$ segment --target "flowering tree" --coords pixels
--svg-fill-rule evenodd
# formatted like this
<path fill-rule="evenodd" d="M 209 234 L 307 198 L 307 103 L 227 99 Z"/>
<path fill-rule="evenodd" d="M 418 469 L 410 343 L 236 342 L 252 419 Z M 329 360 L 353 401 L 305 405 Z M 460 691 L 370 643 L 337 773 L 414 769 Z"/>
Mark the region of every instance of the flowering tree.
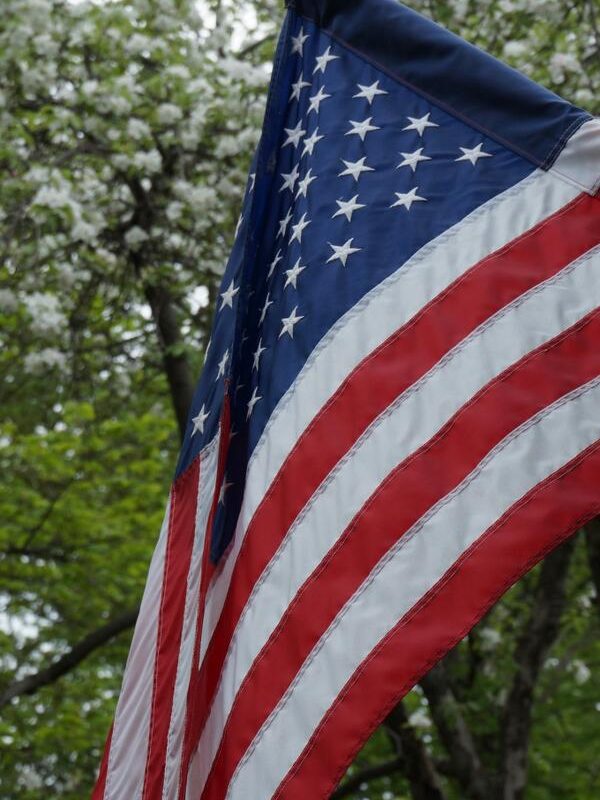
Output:
<path fill-rule="evenodd" d="M 186 0 L 5 0 L 0 25 L 0 238 L 1 385 L 0 462 L 4 479 L 0 494 L 0 799 L 82 798 L 90 789 L 110 719 L 178 444 L 205 347 L 217 284 L 233 237 L 251 153 L 258 138 L 275 35 L 282 9 L 278 0 L 195 2 Z M 592 580 L 600 586 L 600 546 L 591 530 L 587 557 L 583 542 L 570 546 L 518 586 L 475 632 L 395 710 L 354 765 L 337 796 L 374 797 L 472 798 L 523 798 L 529 750 L 532 763 L 528 797 L 597 797 L 599 765 L 589 732 L 597 723 L 600 690 L 588 666 L 600 657 Z M 413 6 L 592 111 L 599 109 L 599 0 L 418 0 Z M 549 776 L 555 760 L 563 764 L 563 777 Z M 531 711 L 535 689 L 546 701 Z M 560 674 L 561 689 L 551 689 Z"/>

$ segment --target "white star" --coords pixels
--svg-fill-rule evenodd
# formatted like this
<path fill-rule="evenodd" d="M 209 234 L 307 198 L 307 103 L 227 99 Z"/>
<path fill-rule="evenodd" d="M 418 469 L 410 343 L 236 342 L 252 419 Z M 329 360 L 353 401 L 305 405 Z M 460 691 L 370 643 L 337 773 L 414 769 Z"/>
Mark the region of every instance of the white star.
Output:
<path fill-rule="evenodd" d="M 292 37 L 292 54 L 297 52 L 299 55 L 303 55 L 303 47 L 304 43 L 309 37 L 309 35 L 304 35 L 303 28 L 301 28 L 299 33 L 297 37 Z"/>
<path fill-rule="evenodd" d="M 294 225 L 292 225 L 292 235 L 290 239 L 290 245 L 295 239 L 301 244 L 301 240 L 304 228 L 305 228 L 309 225 L 311 221 L 306 219 L 307 213 L 305 212 L 300 220 Z"/>
<path fill-rule="evenodd" d="M 292 285 L 295 290 L 297 287 L 297 281 L 298 277 L 302 271 L 304 271 L 306 267 L 300 265 L 300 259 L 299 257 L 296 263 L 293 268 L 286 270 L 285 273 L 287 277 L 284 287 L 284 290 L 288 285 Z"/>
<path fill-rule="evenodd" d="M 314 147 L 317 142 L 324 138 L 324 135 L 318 135 L 318 126 L 311 136 L 304 139 L 304 148 L 302 154 L 303 157 L 307 152 L 311 156 L 313 153 Z"/>
<path fill-rule="evenodd" d="M 374 169 L 365 165 L 366 157 L 363 157 L 355 162 L 352 162 L 342 160 L 347 169 L 339 173 L 339 176 L 351 175 L 357 182 L 361 173 L 365 171 L 374 171 Z"/>
<path fill-rule="evenodd" d="M 322 55 L 316 57 L 316 65 L 313 71 L 313 74 L 320 71 L 324 74 L 326 68 L 328 63 L 339 58 L 338 56 L 330 55 L 331 48 L 329 45 Z"/>
<path fill-rule="evenodd" d="M 192 419 L 193 425 L 192 436 L 199 432 L 202 434 L 204 433 L 204 425 L 210 413 L 205 411 L 205 404 L 203 404 L 199 411 L 198 415 Z"/>
<path fill-rule="evenodd" d="M 360 122 L 350 120 L 350 123 L 353 127 L 344 135 L 350 135 L 357 134 L 363 142 L 367 133 L 379 129 L 379 127 L 370 124 L 372 119 L 372 116 Z"/>
<path fill-rule="evenodd" d="M 414 173 L 419 162 L 426 160 L 431 160 L 429 157 L 422 155 L 423 148 L 419 148 L 411 153 L 400 152 L 404 160 L 399 164 L 398 164 L 396 168 L 400 168 L 404 166 L 409 166 Z"/>
<path fill-rule="evenodd" d="M 216 379 L 217 382 L 220 377 L 225 375 L 226 366 L 228 362 L 229 358 L 229 349 L 224 354 L 221 360 L 218 365 L 218 373 Z"/>
<path fill-rule="evenodd" d="M 264 306 L 263 306 L 260 317 L 259 324 L 263 323 L 269 306 L 274 303 L 273 302 L 273 301 L 269 299 L 271 294 L 267 293 Z"/>
<path fill-rule="evenodd" d="M 309 168 L 304 178 L 298 182 L 298 189 L 296 195 L 297 198 L 301 196 L 306 197 L 308 188 L 313 181 L 317 179 L 317 176 L 312 176 L 312 168 Z"/>
<path fill-rule="evenodd" d="M 293 170 L 289 173 L 281 173 L 281 177 L 284 179 L 284 183 L 280 189 L 280 191 L 284 191 L 286 189 L 290 189 L 293 193 L 295 184 L 299 176 L 299 169 L 298 164 L 295 164 Z"/>
<path fill-rule="evenodd" d="M 257 402 L 262 399 L 262 396 L 257 396 L 257 388 L 255 387 L 253 391 L 252 395 L 248 403 L 247 419 L 249 419 Z"/>
<path fill-rule="evenodd" d="M 407 118 L 411 123 L 402 129 L 403 131 L 414 130 L 422 137 L 425 129 L 429 127 L 439 127 L 439 125 L 429 120 L 430 114 L 429 112 L 420 118 L 415 118 L 408 116 Z"/>
<path fill-rule="evenodd" d="M 287 228 L 292 218 L 292 212 L 290 208 L 285 216 L 281 221 L 280 219 L 279 225 L 278 236 L 284 236 L 287 230 Z"/>
<path fill-rule="evenodd" d="M 240 229 L 243 223 L 243 214 L 241 214 L 238 220 L 235 231 L 234 236 L 235 237 L 237 237 Z"/>
<path fill-rule="evenodd" d="M 282 330 L 280 333 L 279 338 L 287 332 L 291 338 L 293 338 L 294 326 L 305 317 L 296 315 L 298 306 L 296 306 L 293 310 L 289 317 L 282 318 Z"/>
<path fill-rule="evenodd" d="M 222 301 L 221 310 L 227 306 L 233 309 L 233 299 L 235 295 L 239 292 L 239 287 L 235 287 L 233 279 L 232 279 L 228 289 L 227 288 L 225 292 L 221 293 Z"/>
<path fill-rule="evenodd" d="M 346 266 L 347 258 L 352 254 L 361 250 L 361 248 L 355 248 L 351 246 L 352 244 L 353 238 L 351 238 L 342 245 L 334 245 L 330 243 L 328 245 L 335 251 L 327 261 L 328 263 L 339 259 L 344 267 Z"/>
<path fill-rule="evenodd" d="M 268 348 L 262 347 L 262 336 L 258 343 L 257 348 L 253 355 L 253 369 L 258 371 L 259 367 L 260 358 L 262 353 Z"/>
<path fill-rule="evenodd" d="M 279 261 L 282 260 L 281 250 L 279 249 L 273 260 L 270 265 L 268 274 L 266 278 L 270 278 L 274 271 Z M 291 218 L 291 211 L 290 213 L 290 220 Z"/>
<path fill-rule="evenodd" d="M 374 83 L 369 86 L 364 86 L 358 83 L 357 85 L 360 90 L 357 94 L 353 95 L 353 98 L 365 98 L 370 105 L 376 95 L 384 95 L 389 93 L 384 90 L 379 89 L 379 81 L 375 81 Z"/>
<path fill-rule="evenodd" d="M 303 73 L 301 72 L 299 77 L 297 81 L 292 84 L 292 92 L 290 97 L 290 101 L 296 100 L 300 100 L 300 95 L 303 88 L 311 86 L 311 83 L 303 80 Z"/>
<path fill-rule="evenodd" d="M 479 158 L 486 157 L 491 157 L 491 154 L 485 152 L 481 150 L 483 143 L 479 143 L 476 147 L 472 148 L 468 148 L 460 147 L 460 149 L 463 153 L 463 155 L 455 159 L 455 161 L 470 161 L 472 165 L 476 165 Z"/>
<path fill-rule="evenodd" d="M 331 97 L 332 96 L 324 92 L 324 88 L 325 87 L 321 86 L 318 93 L 309 98 L 309 107 L 307 113 L 307 117 L 313 110 L 318 114 L 320 104 L 323 100 Z"/>
<path fill-rule="evenodd" d="M 301 138 L 307 131 L 301 128 L 302 120 L 299 120 L 295 128 L 291 129 L 284 129 L 284 130 L 288 137 L 287 140 L 283 143 L 282 147 L 292 144 L 294 148 L 297 148 Z"/>
<path fill-rule="evenodd" d="M 357 193 L 354 197 L 347 201 L 339 200 L 335 200 L 339 207 L 338 211 L 335 212 L 332 218 L 341 215 L 345 215 L 348 221 L 351 221 L 352 214 L 357 210 L 366 206 L 357 202 L 358 196 Z"/>
<path fill-rule="evenodd" d="M 410 210 L 412 203 L 416 201 L 426 201 L 426 198 L 421 197 L 416 194 L 418 187 L 415 187 L 406 193 L 395 192 L 398 199 L 390 207 L 402 206 L 408 210 Z"/>
<path fill-rule="evenodd" d="M 225 480 L 224 481 L 221 486 L 219 494 L 219 498 L 218 503 L 225 505 L 225 495 L 227 491 L 234 484 Z"/>

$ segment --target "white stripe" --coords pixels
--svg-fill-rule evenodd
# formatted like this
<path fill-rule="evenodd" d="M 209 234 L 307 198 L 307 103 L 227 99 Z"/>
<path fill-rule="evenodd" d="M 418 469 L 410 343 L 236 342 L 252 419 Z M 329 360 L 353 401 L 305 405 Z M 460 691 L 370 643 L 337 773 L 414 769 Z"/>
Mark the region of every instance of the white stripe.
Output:
<path fill-rule="evenodd" d="M 593 119 L 583 124 L 569 140 L 558 160 L 550 170 L 570 181 L 592 195 L 600 189 L 600 119 Z"/>
<path fill-rule="evenodd" d="M 187 583 L 181 642 L 178 661 L 171 716 L 165 758 L 165 771 L 162 796 L 163 800 L 176 800 L 178 794 L 180 769 L 187 708 L 187 695 L 194 655 L 194 648 L 200 589 L 200 581 L 206 529 L 215 489 L 218 461 L 219 435 L 217 435 L 200 455 L 199 483 L 194 541 Z"/>
<path fill-rule="evenodd" d="M 484 323 L 396 401 L 375 421 L 323 483 L 291 527 L 274 557 L 257 582 L 238 624 L 223 668 L 215 699 L 192 764 L 194 772 L 191 782 L 197 792 L 203 787 L 217 750 L 225 723 L 243 679 L 303 583 L 318 566 L 355 515 L 390 472 L 436 433 L 481 388 L 529 352 L 559 334 L 600 305 L 600 248 L 598 246 L 550 279 L 531 290 Z"/>
<path fill-rule="evenodd" d="M 280 401 L 250 459 L 243 502 L 230 552 L 223 558 L 221 569 L 208 593 L 202 637 L 201 660 L 204 655 L 222 609 L 235 563 L 249 523 L 267 490 L 293 446 L 318 411 L 335 392 L 353 368 L 396 330 L 469 268 L 558 210 L 579 194 L 573 186 L 546 172 L 536 171 L 520 183 L 485 204 L 424 247 L 396 271 L 364 297 L 333 326 L 313 352 L 293 384 Z"/>
<path fill-rule="evenodd" d="M 115 715 L 112 739 L 109 756 L 104 796 L 104 800 L 139 800 L 142 794 L 148 745 L 159 612 L 161 599 L 170 510 L 170 501 L 167 506 L 158 542 L 154 552 L 125 670 L 121 691 Z"/>
<path fill-rule="evenodd" d="M 232 779 L 226 796 L 228 800 L 268 800 L 299 756 L 318 724 L 355 671 L 377 644 L 442 577 L 472 544 L 521 497 L 600 438 L 600 385 L 596 380 L 550 407 L 506 438 L 461 485 L 426 514 L 386 555 L 340 613 L 318 643 L 278 705 L 249 748 Z"/>

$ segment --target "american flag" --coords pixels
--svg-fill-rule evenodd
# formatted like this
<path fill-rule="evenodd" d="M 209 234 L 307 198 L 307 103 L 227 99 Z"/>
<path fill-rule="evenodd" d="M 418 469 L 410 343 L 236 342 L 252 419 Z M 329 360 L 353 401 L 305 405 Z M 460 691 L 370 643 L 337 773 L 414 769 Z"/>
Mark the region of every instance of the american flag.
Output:
<path fill-rule="evenodd" d="M 302 0 L 289 7 L 278 46 L 262 135 L 249 180 L 234 247 L 222 282 L 211 339 L 148 581 L 94 798 L 98 800 L 289 800 L 327 797 L 361 745 L 394 704 L 470 629 L 517 578 L 600 509 L 600 122 L 393 0 Z"/>

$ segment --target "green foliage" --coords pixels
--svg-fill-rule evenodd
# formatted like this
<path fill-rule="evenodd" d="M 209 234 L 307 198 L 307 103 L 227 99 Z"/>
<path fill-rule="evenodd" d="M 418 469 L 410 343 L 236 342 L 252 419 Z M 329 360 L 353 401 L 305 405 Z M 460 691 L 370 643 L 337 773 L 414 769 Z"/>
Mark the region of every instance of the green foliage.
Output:
<path fill-rule="evenodd" d="M 275 35 L 283 11 L 278 0 L 199 2 L 184 0 L 4 0 L 0 24 L 0 235 L 4 247 L 0 267 L 0 470 L 0 692 L 11 683 L 48 665 L 88 634 L 139 601 L 162 515 L 179 442 L 164 364 L 169 355 L 185 358 L 193 375 L 201 368 L 218 280 L 233 237 L 250 157 L 258 136 Z M 0 800 L 41 800 L 49 796 L 77 800 L 89 794 L 118 691 L 130 636 L 126 631 L 90 655 L 75 670 L 31 695 L 21 695 L 0 711 Z M 600 718 L 598 618 L 592 604 L 589 574 L 581 547 L 571 574 L 568 606 L 560 636 L 539 681 L 533 732 L 529 800 L 563 797 L 592 800 L 600 794 L 597 742 Z M 410 4 L 593 112 L 599 108 L 598 0 L 415 0 Z M 486 767 L 496 767 L 499 715 L 514 669 L 512 654 L 531 602 L 533 577 L 521 582 L 455 652 L 449 664 L 462 714 L 482 747 Z M 406 701 L 412 726 L 436 761 L 447 759 L 422 692 L 415 690 Z M 166 288 L 181 338 L 171 343 L 159 335 L 148 300 L 155 288 Z M 394 739 L 381 728 L 364 748 L 351 772 L 394 756 Z M 367 793 L 373 800 L 410 797 L 407 781 L 396 774 L 371 783 Z M 455 782 L 448 780 L 448 797 L 460 798 Z"/>

